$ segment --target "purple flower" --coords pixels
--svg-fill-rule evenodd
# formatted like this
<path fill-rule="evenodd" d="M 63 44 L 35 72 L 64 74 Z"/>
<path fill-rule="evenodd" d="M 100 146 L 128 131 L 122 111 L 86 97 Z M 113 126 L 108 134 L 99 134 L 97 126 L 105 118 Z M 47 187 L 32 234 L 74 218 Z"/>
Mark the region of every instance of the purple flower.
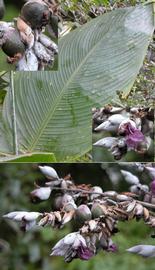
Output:
<path fill-rule="evenodd" d="M 116 244 L 112 243 L 111 245 L 110 243 L 107 249 L 107 252 L 117 252 L 118 250 L 118 248 Z"/>
<path fill-rule="evenodd" d="M 151 182 L 150 186 L 152 194 L 155 195 L 155 179 Z"/>
<path fill-rule="evenodd" d="M 143 142 L 144 140 L 145 142 L 145 138 L 142 132 L 138 129 L 137 128 L 135 124 L 132 120 L 128 120 L 130 121 L 126 121 L 120 125 L 119 130 L 119 131 L 123 131 L 125 133 L 125 137 L 127 146 L 131 149 L 136 149 L 139 143 Z"/>
<path fill-rule="evenodd" d="M 81 259 L 82 260 L 89 260 L 94 254 L 89 248 L 82 245 L 80 246 L 79 247 L 77 251 L 77 257 Z"/>
<path fill-rule="evenodd" d="M 100 243 L 100 247 L 107 252 L 117 252 L 118 250 L 118 249 L 117 245 L 113 242 L 111 238 L 107 239 L 105 239 L 104 235 L 102 238 L 101 236 Z"/>
<path fill-rule="evenodd" d="M 78 258 L 82 260 L 89 260 L 94 254 L 88 247 L 84 238 L 79 232 L 75 232 L 67 235 L 62 239 L 53 247 L 52 251 L 51 256 L 64 256 L 66 262 L 71 262 L 73 259 Z"/>

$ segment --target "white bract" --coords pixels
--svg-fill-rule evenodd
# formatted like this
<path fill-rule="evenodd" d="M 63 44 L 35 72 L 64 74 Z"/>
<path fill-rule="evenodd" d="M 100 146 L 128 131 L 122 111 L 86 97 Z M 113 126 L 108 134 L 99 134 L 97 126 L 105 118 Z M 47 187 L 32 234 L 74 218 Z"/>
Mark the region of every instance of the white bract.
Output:
<path fill-rule="evenodd" d="M 91 201 L 92 200 L 100 196 L 100 194 L 104 193 L 103 192 L 102 188 L 98 186 L 93 186 L 95 187 L 92 187 L 90 191 L 94 193 L 95 194 L 91 194 L 90 197 Z"/>
<path fill-rule="evenodd" d="M 84 238 L 78 233 L 80 232 L 75 232 L 71 233 L 67 235 L 62 239 L 59 241 L 58 242 L 52 249 L 52 253 L 49 255 L 54 256 L 64 256 L 68 250 L 69 250 L 71 246 L 75 249 L 77 248 L 79 248 L 77 247 L 81 245 L 81 242 L 83 246 L 86 246 L 86 242 Z"/>
<path fill-rule="evenodd" d="M 42 187 L 38 188 L 32 191 L 31 194 L 32 197 L 35 197 L 41 200 L 46 200 L 50 197 L 51 191 L 52 191 L 50 187 Z"/>
<path fill-rule="evenodd" d="M 99 146 L 109 148 L 111 148 L 116 141 L 117 143 L 117 138 L 115 137 L 106 137 L 104 138 L 99 140 L 92 145 L 97 146 Z"/>
<path fill-rule="evenodd" d="M 135 185 L 139 184 L 139 180 L 138 177 L 127 171 L 123 170 L 121 170 L 121 172 L 124 177 L 125 181 L 129 183 L 130 184 Z"/>
<path fill-rule="evenodd" d="M 129 252 L 138 254 L 144 257 L 155 257 L 155 246 L 151 245 L 136 245 L 138 246 L 134 246 L 126 250 Z"/>
<path fill-rule="evenodd" d="M 56 171 L 56 170 L 51 167 L 47 166 L 39 166 L 39 168 L 41 171 L 47 178 L 52 180 L 53 179 L 59 179 L 59 177 Z"/>
<path fill-rule="evenodd" d="M 4 218 L 11 219 L 15 221 L 21 222 L 21 229 L 22 227 L 25 231 L 29 230 L 36 225 L 36 219 L 40 216 L 42 216 L 42 214 L 38 212 L 34 212 L 18 211 L 14 211 L 16 212 L 11 212 L 5 215 L 3 215 Z"/>
<path fill-rule="evenodd" d="M 155 168 L 153 167 L 146 166 L 145 169 L 146 167 L 146 169 L 149 173 L 152 178 L 155 178 Z"/>
<path fill-rule="evenodd" d="M 107 121 L 104 122 L 98 126 L 95 130 L 98 131 L 108 131 L 117 132 L 117 130 L 122 121 L 125 120 L 125 117 L 120 114 L 117 114 L 110 116 Z"/>

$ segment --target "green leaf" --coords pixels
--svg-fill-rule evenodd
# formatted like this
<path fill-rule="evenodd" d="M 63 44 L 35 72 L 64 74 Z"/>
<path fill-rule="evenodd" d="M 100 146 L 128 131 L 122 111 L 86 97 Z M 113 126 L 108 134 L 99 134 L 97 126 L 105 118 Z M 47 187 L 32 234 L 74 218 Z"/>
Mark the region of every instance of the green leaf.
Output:
<path fill-rule="evenodd" d="M 102 105 L 111 101 L 116 95 L 117 90 L 127 93 L 131 88 L 142 64 L 152 34 L 154 29 L 153 20 L 153 12 L 152 5 L 141 6 L 118 9 L 94 19 L 63 37 L 59 43 L 59 71 L 53 72 L 41 72 L 35 73 L 31 72 L 15 73 L 15 98 L 18 145 L 21 152 L 31 152 L 40 151 L 53 152 L 58 160 L 68 159 L 78 155 L 82 155 L 91 149 L 91 131 L 90 112 L 91 106 L 95 104 Z M 11 118 L 12 112 L 11 108 L 12 100 L 10 93 L 7 93 L 3 110 L 3 123 L 5 138 L 9 146 L 9 152 L 13 152 L 12 141 L 12 125 Z M 2 152 L 8 151 L 1 143 Z"/>
<path fill-rule="evenodd" d="M 17 129 L 18 148 L 20 153 L 30 153 L 42 151 L 51 152 L 55 154 L 57 160 L 71 159 L 81 156 L 86 152 L 90 150 L 92 141 L 91 134 L 91 112 L 86 104 L 88 99 L 82 95 L 79 91 L 74 91 L 74 94 L 65 92 L 60 89 L 52 89 L 52 85 L 58 87 L 58 83 L 55 84 L 55 81 L 51 80 L 52 74 L 51 72 L 37 72 L 35 73 L 31 72 L 23 73 L 16 73 L 14 85 L 15 85 L 15 105 Z M 11 119 L 12 111 L 12 98 L 10 90 L 6 97 L 3 109 L 4 128 L 6 135 L 5 137 L 9 145 L 9 153 L 13 152 L 12 135 L 12 117 Z M 0 144 L 2 149 L 4 144 Z M 4 148 L 1 152 L 5 152 Z"/>
<path fill-rule="evenodd" d="M 16 163 L 19 162 L 17 163 L 30 162 L 30 163 L 37 162 L 35 163 L 40 162 L 46 163 L 52 162 L 56 162 L 56 159 L 53 153 L 43 153 L 39 152 L 41 153 L 35 153 L 31 154 L 21 155 L 15 157 L 15 156 L 11 158 L 11 157 L 6 158 L 8 157 L 2 159 L 2 161 L 7 162 L 14 163 Z"/>

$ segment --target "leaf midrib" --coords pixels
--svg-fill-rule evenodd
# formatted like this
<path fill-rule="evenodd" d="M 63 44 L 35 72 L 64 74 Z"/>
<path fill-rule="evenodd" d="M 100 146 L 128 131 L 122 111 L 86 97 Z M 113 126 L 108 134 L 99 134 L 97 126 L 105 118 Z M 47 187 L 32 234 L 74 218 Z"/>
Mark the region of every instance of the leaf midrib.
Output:
<path fill-rule="evenodd" d="M 34 149 L 38 142 L 42 134 L 42 133 L 47 125 L 51 117 L 55 112 L 57 108 L 57 106 L 62 97 L 64 93 L 64 92 L 68 90 L 68 86 L 73 80 L 76 75 L 80 69 L 89 57 L 90 55 L 96 48 L 105 37 L 108 31 L 109 31 L 110 25 L 109 28 L 107 30 L 106 34 L 103 35 L 105 36 L 101 38 L 89 52 L 85 58 L 82 61 L 69 78 L 69 80 L 65 84 L 61 91 L 61 94 L 58 96 L 56 102 L 55 100 L 55 105 L 49 111 L 45 120 L 46 121 L 42 121 L 42 124 L 39 129 L 37 133 L 36 134 L 37 140 L 35 137 L 31 144 L 29 151 L 32 151 Z"/>

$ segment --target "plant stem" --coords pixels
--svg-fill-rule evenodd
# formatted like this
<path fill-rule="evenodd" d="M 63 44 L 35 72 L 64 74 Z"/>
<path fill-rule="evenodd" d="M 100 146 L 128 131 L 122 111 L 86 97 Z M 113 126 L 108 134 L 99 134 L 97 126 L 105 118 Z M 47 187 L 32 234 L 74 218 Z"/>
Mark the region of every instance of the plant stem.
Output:
<path fill-rule="evenodd" d="M 85 190 L 81 189 L 73 189 L 56 187 L 52 187 L 52 190 L 68 191 L 71 192 L 79 192 L 89 194 L 97 194 L 104 197 L 108 197 L 106 193 L 102 193 L 90 191 Z M 150 209 L 155 209 L 155 205 L 153 204 L 152 204 L 145 202 L 137 200 L 135 201 L 138 203 L 139 203 L 145 207 L 152 208 Z"/>
<path fill-rule="evenodd" d="M 10 88 L 12 99 L 12 118 L 13 134 L 13 150 L 15 155 L 18 155 L 18 147 L 17 132 L 16 118 L 15 105 L 15 100 L 14 85 L 14 76 L 13 71 L 10 71 Z"/>
<path fill-rule="evenodd" d="M 145 207 L 152 208 L 150 209 L 155 209 L 155 205 L 153 204 L 152 204 L 145 202 L 137 200 L 136 201 L 141 204 Z"/>

